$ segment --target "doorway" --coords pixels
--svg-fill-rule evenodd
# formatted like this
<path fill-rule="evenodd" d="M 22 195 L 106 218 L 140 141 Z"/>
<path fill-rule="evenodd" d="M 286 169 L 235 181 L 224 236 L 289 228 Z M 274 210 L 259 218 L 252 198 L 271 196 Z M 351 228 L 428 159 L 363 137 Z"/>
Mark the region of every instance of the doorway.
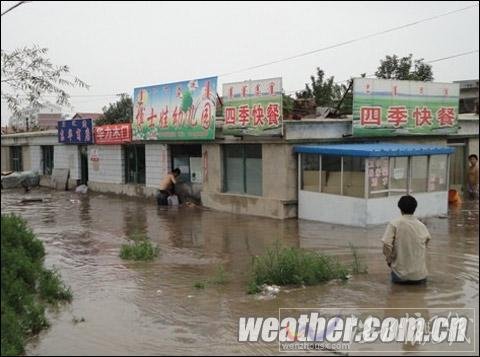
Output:
<path fill-rule="evenodd" d="M 79 145 L 78 148 L 80 164 L 80 184 L 82 184 L 87 185 L 88 181 L 88 146 L 86 145 Z"/>

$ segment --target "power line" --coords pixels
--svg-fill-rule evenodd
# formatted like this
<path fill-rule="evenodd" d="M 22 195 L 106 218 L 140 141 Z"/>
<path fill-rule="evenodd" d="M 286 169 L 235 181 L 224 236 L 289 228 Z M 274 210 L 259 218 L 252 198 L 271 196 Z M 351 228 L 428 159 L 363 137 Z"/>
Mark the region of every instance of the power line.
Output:
<path fill-rule="evenodd" d="M 424 62 L 428 64 L 429 64 L 438 62 L 446 60 L 460 57 L 476 53 L 480 52 L 479 51 L 478 49 L 470 51 L 444 57 L 437 59 L 426 61 Z M 343 80 L 334 82 L 334 84 L 338 84 L 346 82 L 347 82 L 352 79 L 350 78 Z M 286 92 L 286 94 L 293 94 L 297 92 L 298 91 L 304 90 L 304 88 L 300 89 L 299 89 Z M 370 77 L 375 76 L 375 74 L 369 74 L 364 77 Z"/>
<path fill-rule="evenodd" d="M 464 56 L 475 53 L 479 52 L 479 50 L 477 49 L 475 50 L 474 50 L 457 54 L 441 58 L 433 60 L 425 61 L 426 64 L 429 64 L 439 62 L 444 60 L 451 59 Z M 346 79 L 346 80 L 335 82 L 335 84 L 337 84 L 345 82 L 350 80 L 351 79 Z M 376 75 L 375 73 L 373 74 L 369 74 L 364 77 L 371 77 Z"/>
<path fill-rule="evenodd" d="M 2 13 L 1 12 L 1 16 L 2 16 L 11 11 L 17 7 L 21 5 L 32 1 L 19 1 L 18 3 L 12 6 L 8 9 Z"/>
<path fill-rule="evenodd" d="M 85 95 L 69 95 L 70 98 L 85 97 L 113 97 L 111 98 L 120 96 L 120 94 L 89 94 Z M 55 95 L 42 95 L 42 98 L 57 98 L 57 96 Z M 23 98 L 29 97 L 26 95 L 21 95 L 18 97 Z M 2 101 L 6 101 L 7 100 L 2 98 Z"/>
<path fill-rule="evenodd" d="M 428 64 L 434 63 L 446 60 L 460 57 L 480 52 L 478 49 L 470 51 L 465 52 L 436 59 L 427 61 L 424 62 Z M 96 94 L 74 95 L 70 95 L 70 98 L 97 97 L 100 98 L 109 97 L 111 98 L 120 96 L 121 93 L 117 93 L 115 94 Z M 293 94 L 304 89 L 305 88 L 300 89 L 292 90 L 285 93 L 286 94 Z M 344 80 L 333 82 L 336 84 L 344 83 L 350 80 L 350 78 Z M 50 95 L 48 96 L 42 96 L 45 98 L 56 98 L 56 96 Z M 365 77 L 370 77 L 375 76 L 375 74 L 369 74 Z M 2 101 L 6 102 L 6 99 L 2 99 Z"/>
<path fill-rule="evenodd" d="M 218 75 L 217 77 L 223 77 L 242 72 L 267 66 L 273 64 L 279 63 L 306 56 L 316 53 L 335 48 L 384 34 L 417 25 L 421 23 L 430 21 L 475 7 L 477 5 L 473 5 L 458 9 L 441 14 L 426 18 L 378 32 L 366 35 L 325 47 L 292 56 L 261 64 L 252 66 Z M 433 63 L 466 55 L 478 52 L 478 50 L 475 50 L 466 52 L 426 62 L 427 63 Z M 69 98 L 86 97 L 115 97 L 121 95 L 117 93 L 118 94 L 104 94 L 70 95 Z M 21 1 L 16 4 L 1 14 L 2 16 L 22 4 L 30 2 L 31 1 Z M 336 84 L 343 83 L 351 79 L 346 79 L 346 80 L 334 82 Z M 287 92 L 287 93 L 294 93 L 297 91 L 302 90 L 304 88 Z M 42 96 L 45 98 L 52 98 L 57 96 Z M 366 77 L 374 76 L 376 74 L 371 74 Z"/>
<path fill-rule="evenodd" d="M 458 54 L 434 60 L 426 62 L 427 63 L 433 63 L 441 61 L 448 59 L 464 56 L 470 54 L 477 53 L 479 52 L 478 48 L 477 50 L 475 50 Z"/>
<path fill-rule="evenodd" d="M 458 9 L 441 14 L 426 18 L 402 25 L 378 32 L 358 37 L 353 39 L 310 51 L 276 60 L 253 66 L 248 67 L 219 75 L 218 77 L 222 77 L 267 66 L 270 65 L 279 63 L 320 52 L 339 47 L 349 44 L 395 31 L 420 24 L 421 23 L 437 19 L 446 16 L 472 8 L 476 7 L 478 5 L 473 5 Z"/>

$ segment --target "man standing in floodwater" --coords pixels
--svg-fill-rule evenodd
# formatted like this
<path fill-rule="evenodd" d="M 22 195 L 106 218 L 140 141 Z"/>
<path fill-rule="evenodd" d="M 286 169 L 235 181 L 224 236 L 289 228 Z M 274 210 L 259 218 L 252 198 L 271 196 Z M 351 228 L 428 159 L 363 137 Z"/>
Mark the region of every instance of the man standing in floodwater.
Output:
<path fill-rule="evenodd" d="M 473 199 L 478 198 L 479 194 L 479 173 L 478 160 L 478 156 L 474 154 L 468 156 L 468 159 L 470 164 L 468 168 L 467 177 L 467 190 L 469 198 Z"/>
<path fill-rule="evenodd" d="M 175 184 L 177 183 L 176 179 L 181 173 L 180 169 L 176 168 L 164 177 L 160 184 L 160 190 L 157 196 L 157 201 L 158 205 L 168 205 L 168 197 L 175 194 Z"/>
<path fill-rule="evenodd" d="M 426 266 L 426 250 L 427 244 L 431 237 L 429 232 L 425 225 L 421 222 L 413 215 L 417 206 L 417 202 L 415 198 L 407 195 L 400 198 L 398 205 L 402 215 L 389 223 L 383 236 L 383 251 L 388 265 L 391 269 L 391 278 L 394 283 L 414 284 L 426 282 L 428 272 Z"/>

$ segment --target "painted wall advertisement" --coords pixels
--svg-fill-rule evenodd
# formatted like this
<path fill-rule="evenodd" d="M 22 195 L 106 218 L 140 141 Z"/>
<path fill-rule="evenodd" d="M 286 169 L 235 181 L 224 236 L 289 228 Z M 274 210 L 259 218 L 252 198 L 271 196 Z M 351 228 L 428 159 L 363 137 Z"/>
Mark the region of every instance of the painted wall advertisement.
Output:
<path fill-rule="evenodd" d="M 414 81 L 355 78 L 353 88 L 353 136 L 387 136 L 410 135 L 442 135 L 456 133 L 458 129 L 459 83 L 437 83 Z"/>
<path fill-rule="evenodd" d="M 227 83 L 223 85 L 224 124 L 223 129 L 224 134 L 231 135 L 247 135 L 264 136 L 283 135 L 283 125 L 282 100 L 282 78 L 273 78 L 271 79 L 253 80 L 241 82 Z"/>
<path fill-rule="evenodd" d="M 379 193 L 383 192 L 389 188 L 389 161 L 388 157 L 380 157 L 382 158 L 367 159 L 368 176 L 370 191 L 371 194 Z M 397 171 L 396 175 L 402 174 L 401 172 Z"/>
<path fill-rule="evenodd" d="M 58 126 L 58 139 L 59 143 L 70 144 L 93 144 L 92 119 L 77 119 L 73 120 L 66 120 L 58 121 L 57 128 Z"/>
<path fill-rule="evenodd" d="M 123 124 L 107 125 L 98 126 L 94 127 L 94 136 L 96 144 L 121 144 L 128 143 L 132 141 L 132 136 L 131 123 L 121 123 Z"/>
<path fill-rule="evenodd" d="M 217 77 L 210 77 L 201 79 L 135 88 L 134 93 L 134 115 L 132 126 L 133 140 L 213 140 L 215 136 L 215 118 L 217 94 Z"/>

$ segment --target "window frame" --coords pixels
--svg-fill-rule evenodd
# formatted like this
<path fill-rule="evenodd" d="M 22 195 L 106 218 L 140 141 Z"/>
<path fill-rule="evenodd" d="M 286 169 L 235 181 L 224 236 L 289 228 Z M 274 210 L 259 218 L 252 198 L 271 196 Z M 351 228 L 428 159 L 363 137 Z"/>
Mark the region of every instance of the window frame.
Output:
<path fill-rule="evenodd" d="M 146 184 L 146 158 L 145 156 L 146 152 L 145 148 L 145 144 L 129 144 L 124 146 L 124 178 L 125 184 L 129 184 L 144 185 Z M 134 153 L 134 158 L 135 166 L 132 172 L 134 173 L 134 179 L 130 180 L 130 161 L 128 156 L 131 149 Z M 139 154 L 138 152 L 140 148 L 143 148 L 143 175 L 139 175 Z M 144 180 L 138 180 L 141 176 Z"/>
<path fill-rule="evenodd" d="M 245 195 L 259 197 L 263 197 L 263 144 L 225 144 L 222 151 L 223 155 L 223 168 L 222 191 L 223 193 Z M 246 162 L 249 157 L 247 157 L 247 146 L 256 146 L 260 151 L 260 158 L 255 159 L 260 159 L 262 163 L 261 172 L 260 194 L 256 194 L 247 192 L 247 166 Z M 242 160 L 242 191 L 238 192 L 230 191 L 228 187 L 228 183 L 227 170 L 228 166 L 227 161 L 229 157 L 227 152 L 229 148 L 233 148 L 231 147 L 236 146 L 241 149 L 240 157 Z"/>
<path fill-rule="evenodd" d="M 407 176 L 406 181 L 405 194 L 408 195 L 415 193 L 443 192 L 444 191 L 432 190 L 429 189 L 429 182 L 431 175 L 432 156 L 446 156 L 446 169 L 445 173 L 446 191 L 449 189 L 450 167 L 450 154 L 435 155 L 431 154 L 429 155 L 418 155 L 420 156 L 426 156 L 427 160 L 427 169 L 426 190 L 421 192 L 412 192 L 412 179 L 413 167 L 412 162 L 413 158 L 419 156 L 394 156 L 386 157 L 388 160 L 388 167 L 389 171 L 388 188 L 385 190 L 388 196 L 382 197 L 370 197 L 370 183 L 368 175 L 368 159 L 374 159 L 377 157 L 359 157 L 364 160 L 364 181 L 364 199 L 371 199 L 391 197 L 393 192 L 403 191 L 403 189 L 391 189 L 392 181 L 391 163 L 394 158 L 407 158 L 406 173 Z M 360 198 L 362 197 L 348 196 L 344 195 L 344 189 L 343 185 L 344 181 L 344 156 L 341 157 L 340 194 L 324 192 L 322 189 L 322 177 L 321 173 L 323 169 L 323 156 L 340 156 L 338 155 L 328 155 L 316 154 L 319 158 L 319 186 L 318 191 L 314 191 L 304 190 L 304 159 L 303 155 L 313 155 L 311 154 L 300 153 L 298 157 L 298 166 L 299 170 L 298 174 L 299 186 L 299 191 L 319 193 L 335 195 L 356 198 Z"/>
<path fill-rule="evenodd" d="M 23 147 L 18 145 L 14 145 L 16 146 L 10 146 L 10 161 L 11 171 L 22 172 L 23 170 Z"/>
<path fill-rule="evenodd" d="M 41 146 L 42 154 L 42 171 L 43 175 L 52 175 L 53 170 L 54 166 L 54 146 L 52 145 L 43 145 Z"/>

